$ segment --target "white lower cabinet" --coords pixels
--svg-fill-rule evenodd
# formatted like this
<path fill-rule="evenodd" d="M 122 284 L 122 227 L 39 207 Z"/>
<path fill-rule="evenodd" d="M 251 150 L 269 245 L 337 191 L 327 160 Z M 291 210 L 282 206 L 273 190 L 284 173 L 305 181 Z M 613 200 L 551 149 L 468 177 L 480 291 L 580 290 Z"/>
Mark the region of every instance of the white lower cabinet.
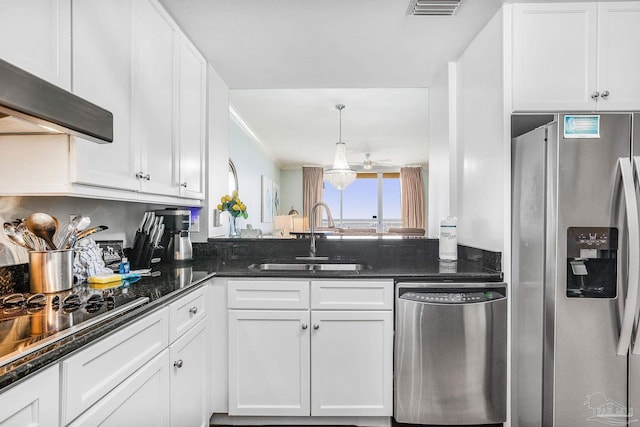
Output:
<path fill-rule="evenodd" d="M 62 362 L 62 393 L 63 423 L 68 424 L 93 405 L 97 403 L 160 352 L 168 346 L 168 309 L 164 308 L 141 319 L 123 329 L 112 334 L 67 359 Z"/>
<path fill-rule="evenodd" d="M 3 392 L 0 396 L 0 427 L 51 427 L 58 426 L 59 416 L 59 366 L 56 364 Z"/>
<path fill-rule="evenodd" d="M 209 419 L 209 369 L 207 361 L 209 337 L 206 301 L 207 285 L 203 285 L 166 306 L 145 316 L 125 328 L 110 335 L 61 362 L 62 384 L 61 391 L 62 424 L 73 426 L 125 426 L 184 427 L 207 426 Z M 51 395 L 58 396 L 57 384 Z"/>
<path fill-rule="evenodd" d="M 310 415 L 310 380 L 309 311 L 241 310 L 229 310 L 229 415 Z"/>
<path fill-rule="evenodd" d="M 299 416 L 388 417 L 392 415 L 393 316 L 392 309 L 393 282 L 389 281 L 339 280 L 326 281 L 228 280 L 229 396 L 229 415 L 278 416 Z"/>
<path fill-rule="evenodd" d="M 391 311 L 313 311 L 311 318 L 311 374 L 312 382 L 311 389 L 312 401 L 311 414 L 327 416 L 391 416 L 392 397 L 393 341 L 393 316 Z"/>
<path fill-rule="evenodd" d="M 200 427 L 208 426 L 209 421 L 208 406 L 208 361 L 206 356 L 207 336 L 206 328 L 207 320 L 203 319 L 177 340 L 169 347 L 171 368 L 170 391 L 171 425 L 177 427 L 183 426 Z"/>
<path fill-rule="evenodd" d="M 169 396 L 169 350 L 165 349 L 158 355 L 129 377 L 69 425 L 73 427 L 88 426 L 108 426 L 119 427 L 123 426 L 158 427 L 169 426 L 170 403 Z"/>

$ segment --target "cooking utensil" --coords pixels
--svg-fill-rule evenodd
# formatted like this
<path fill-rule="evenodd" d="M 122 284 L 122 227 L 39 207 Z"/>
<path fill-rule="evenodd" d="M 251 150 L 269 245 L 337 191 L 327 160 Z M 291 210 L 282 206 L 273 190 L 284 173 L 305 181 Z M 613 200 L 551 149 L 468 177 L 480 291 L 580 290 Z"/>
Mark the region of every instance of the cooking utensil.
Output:
<path fill-rule="evenodd" d="M 90 235 L 103 231 L 108 229 L 109 227 L 104 225 L 100 225 L 85 230 L 76 234 L 77 238 L 76 241 L 89 236 Z"/>
<path fill-rule="evenodd" d="M 33 213 L 26 218 L 25 223 L 28 229 L 35 235 L 43 239 L 51 250 L 55 250 L 57 249 L 52 239 L 56 231 L 56 224 L 53 218 L 49 215 L 45 213 Z"/>
<path fill-rule="evenodd" d="M 15 230 L 21 239 L 29 246 L 38 251 L 47 250 L 48 247 L 44 240 L 38 237 L 31 232 L 27 227 L 24 220 L 17 220 L 13 222 L 16 224 Z"/>
<path fill-rule="evenodd" d="M 67 249 L 72 248 L 78 238 L 78 233 L 86 229 L 90 223 L 90 218 L 80 215 L 76 215 L 63 229 L 57 231 L 54 241 L 58 248 L 63 249 Z"/>
<path fill-rule="evenodd" d="M 13 243 L 17 245 L 25 248 L 28 250 L 34 250 L 34 248 L 27 245 L 27 244 L 20 234 L 18 234 L 17 230 L 15 225 L 11 223 L 5 222 L 4 225 L 4 231 L 7 236 Z"/>

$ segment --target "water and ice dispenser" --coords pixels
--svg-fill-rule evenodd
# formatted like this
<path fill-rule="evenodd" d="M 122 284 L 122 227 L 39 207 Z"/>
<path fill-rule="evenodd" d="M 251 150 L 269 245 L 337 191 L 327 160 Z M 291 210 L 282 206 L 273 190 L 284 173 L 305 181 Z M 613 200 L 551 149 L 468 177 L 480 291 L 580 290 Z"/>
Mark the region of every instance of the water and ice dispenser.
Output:
<path fill-rule="evenodd" d="M 601 227 L 569 227 L 567 233 L 567 282 L 566 293 L 567 297 L 596 298 L 615 298 L 617 290 L 617 260 L 618 232 L 617 228 Z"/>

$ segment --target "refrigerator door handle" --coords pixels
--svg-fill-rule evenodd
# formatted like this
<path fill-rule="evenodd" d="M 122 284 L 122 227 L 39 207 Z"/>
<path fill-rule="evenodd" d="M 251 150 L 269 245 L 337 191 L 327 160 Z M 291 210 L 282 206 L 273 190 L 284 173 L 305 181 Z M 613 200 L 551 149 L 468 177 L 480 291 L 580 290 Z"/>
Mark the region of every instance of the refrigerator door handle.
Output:
<path fill-rule="evenodd" d="M 617 349 L 617 355 L 625 357 L 628 353 L 637 309 L 638 297 L 638 289 L 640 278 L 640 239 L 640 228 L 633 173 L 630 158 L 620 158 L 618 161 L 618 173 L 622 183 L 629 236 L 628 235 L 629 249 L 629 268 L 627 294 L 625 300 L 621 326 Z"/>
<path fill-rule="evenodd" d="M 634 182 L 640 182 L 640 157 L 634 155 L 633 160 L 633 173 L 635 178 Z M 640 345 L 638 342 L 638 328 L 636 325 L 636 329 L 634 333 L 633 341 L 632 354 L 636 355 L 640 355 Z M 640 263 L 640 258 L 630 258 L 630 264 L 637 268 Z M 635 315 L 638 315 L 636 307 Z M 638 237 L 638 233 L 636 231 L 635 235 Z M 636 212 L 638 209 L 636 206 Z"/>

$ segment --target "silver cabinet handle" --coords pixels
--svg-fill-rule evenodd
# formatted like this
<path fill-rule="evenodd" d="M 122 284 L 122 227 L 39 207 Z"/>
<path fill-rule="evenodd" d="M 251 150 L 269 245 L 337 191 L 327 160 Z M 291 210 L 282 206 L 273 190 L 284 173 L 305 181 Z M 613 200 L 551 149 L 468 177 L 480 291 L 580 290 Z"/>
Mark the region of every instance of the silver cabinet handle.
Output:
<path fill-rule="evenodd" d="M 196 314 L 198 310 L 197 307 L 193 307 L 189 309 L 189 313 L 192 315 L 195 315 Z"/>
<path fill-rule="evenodd" d="M 145 175 L 144 172 L 140 171 L 141 172 L 137 172 L 135 176 L 138 179 L 143 179 L 149 181 L 150 179 L 150 175 L 148 174 Z"/>
<path fill-rule="evenodd" d="M 601 93 L 601 96 L 603 99 L 607 99 L 610 94 L 609 91 L 606 90 Z"/>
<path fill-rule="evenodd" d="M 313 329 L 315 330 L 319 329 L 320 325 L 316 323 L 316 324 L 313 325 Z"/>
<path fill-rule="evenodd" d="M 187 182 L 184 182 L 180 184 L 182 187 L 187 188 Z"/>
<path fill-rule="evenodd" d="M 597 91 L 596 91 L 592 93 L 591 96 L 592 99 L 597 100 L 598 97 L 600 97 L 600 93 Z"/>
<path fill-rule="evenodd" d="M 304 323 L 302 325 L 302 329 L 305 330 L 308 328 L 308 324 Z"/>
<path fill-rule="evenodd" d="M 174 367 L 179 368 L 181 368 L 183 365 L 183 360 L 181 359 L 174 362 Z"/>

